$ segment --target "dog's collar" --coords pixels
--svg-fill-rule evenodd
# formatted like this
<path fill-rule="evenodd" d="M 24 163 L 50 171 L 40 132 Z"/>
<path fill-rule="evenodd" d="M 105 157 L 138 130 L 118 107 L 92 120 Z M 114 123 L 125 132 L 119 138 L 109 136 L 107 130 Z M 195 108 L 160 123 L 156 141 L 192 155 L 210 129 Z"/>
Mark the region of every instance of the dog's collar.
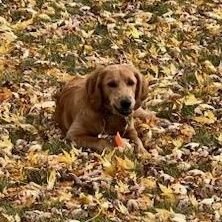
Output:
<path fill-rule="evenodd" d="M 131 123 L 131 122 L 133 119 L 133 114 L 128 115 L 130 116 L 124 117 L 123 117 L 126 122 L 126 124 L 123 131 L 122 135 L 124 136 L 126 133 L 127 129 Z M 102 119 L 103 123 L 102 130 L 101 134 L 104 135 L 106 134 L 106 124 L 107 126 L 106 118 L 104 118 Z"/>

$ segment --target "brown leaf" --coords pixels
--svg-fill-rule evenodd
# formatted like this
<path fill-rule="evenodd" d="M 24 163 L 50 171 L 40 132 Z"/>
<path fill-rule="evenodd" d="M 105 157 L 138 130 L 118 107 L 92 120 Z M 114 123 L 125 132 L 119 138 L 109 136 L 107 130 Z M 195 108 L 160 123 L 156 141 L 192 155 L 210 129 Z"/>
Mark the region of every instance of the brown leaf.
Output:
<path fill-rule="evenodd" d="M 0 103 L 6 100 L 8 100 L 12 97 L 12 93 L 11 90 L 5 87 L 1 88 L 0 89 Z"/>

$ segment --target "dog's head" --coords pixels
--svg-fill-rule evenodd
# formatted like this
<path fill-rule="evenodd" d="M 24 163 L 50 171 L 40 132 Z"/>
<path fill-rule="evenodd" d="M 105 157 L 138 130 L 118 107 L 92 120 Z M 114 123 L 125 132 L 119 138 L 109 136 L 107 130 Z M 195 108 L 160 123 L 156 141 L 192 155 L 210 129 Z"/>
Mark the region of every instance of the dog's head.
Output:
<path fill-rule="evenodd" d="M 90 103 L 95 110 L 103 109 L 103 108 L 107 109 L 114 114 L 122 115 L 127 116 L 132 113 L 132 111 L 137 109 L 140 107 L 142 100 L 144 100 L 146 96 L 146 91 L 147 85 L 145 80 L 142 74 L 133 66 L 124 64 L 125 65 L 111 65 L 104 67 L 100 67 L 97 69 L 88 77 L 86 86 L 87 88 L 87 93 Z"/>

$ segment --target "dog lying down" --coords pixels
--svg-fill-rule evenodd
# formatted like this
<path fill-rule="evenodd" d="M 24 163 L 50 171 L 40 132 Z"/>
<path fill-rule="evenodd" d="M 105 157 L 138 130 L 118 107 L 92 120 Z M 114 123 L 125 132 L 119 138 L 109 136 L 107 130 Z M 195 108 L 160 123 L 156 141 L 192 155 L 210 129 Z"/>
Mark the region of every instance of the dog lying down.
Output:
<path fill-rule="evenodd" d="M 135 67 L 125 64 L 120 65 L 110 65 L 98 68 L 93 72 L 85 77 L 77 77 L 68 82 L 57 97 L 55 117 L 63 132 L 66 133 L 66 138 L 76 143 L 80 147 L 84 147 L 91 148 L 98 152 L 102 152 L 106 148 L 112 148 L 115 146 L 114 141 L 104 138 L 99 138 L 98 135 L 101 134 L 115 135 L 118 131 L 121 136 L 128 139 L 135 144 L 137 152 L 141 154 L 147 152 L 142 143 L 134 126 L 134 118 L 137 117 L 143 120 L 150 118 L 156 118 L 153 114 L 144 110 L 140 107 L 142 101 L 146 98 L 148 85 L 143 76 Z"/>

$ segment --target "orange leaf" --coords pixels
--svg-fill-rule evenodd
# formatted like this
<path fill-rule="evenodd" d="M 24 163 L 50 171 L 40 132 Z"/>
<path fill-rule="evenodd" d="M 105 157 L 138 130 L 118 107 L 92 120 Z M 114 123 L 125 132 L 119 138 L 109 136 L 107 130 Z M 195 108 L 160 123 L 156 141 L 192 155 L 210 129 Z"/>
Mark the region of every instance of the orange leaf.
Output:
<path fill-rule="evenodd" d="M 122 138 L 119 133 L 118 131 L 114 139 L 117 146 L 120 147 L 124 147 L 124 143 Z"/>
<path fill-rule="evenodd" d="M 0 88 L 0 103 L 4 101 L 5 100 L 7 100 L 11 98 L 12 96 L 12 92 L 8 89 L 4 87 L 5 88 Z"/>

